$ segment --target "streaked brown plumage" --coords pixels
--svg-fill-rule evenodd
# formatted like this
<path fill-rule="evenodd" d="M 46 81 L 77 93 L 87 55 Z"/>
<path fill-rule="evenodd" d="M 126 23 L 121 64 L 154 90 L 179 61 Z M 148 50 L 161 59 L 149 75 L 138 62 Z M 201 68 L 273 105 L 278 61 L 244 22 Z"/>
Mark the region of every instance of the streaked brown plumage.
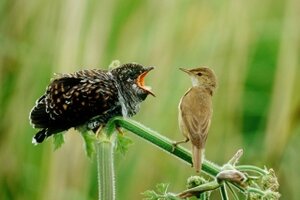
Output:
<path fill-rule="evenodd" d="M 86 129 L 95 130 L 100 126 L 105 124 L 111 118 L 115 116 L 133 116 L 138 112 L 140 103 L 145 100 L 148 94 L 153 94 L 148 87 L 144 85 L 144 79 L 146 75 L 153 67 L 145 67 L 141 65 L 133 63 L 128 63 L 109 71 L 97 69 L 91 70 L 82 70 L 74 73 L 58 75 L 58 77 L 52 80 L 46 90 L 45 94 L 39 98 L 30 113 L 30 121 L 34 128 L 42 129 L 33 137 L 33 143 L 40 143 L 46 138 L 54 134 L 67 130 L 72 127 L 82 127 Z"/>
<path fill-rule="evenodd" d="M 201 68 L 190 69 L 190 70 L 179 68 L 183 71 L 187 73 L 190 77 L 192 81 L 192 86 L 184 95 L 181 99 L 179 106 L 179 114 L 178 118 L 179 122 L 179 126 L 182 133 L 186 138 L 186 140 L 178 142 L 175 144 L 191 141 L 192 145 L 193 166 L 197 172 L 201 171 L 201 167 L 204 154 L 205 145 L 208 133 L 210 126 L 212 114 L 212 98 L 214 91 L 216 87 L 216 77 L 213 71 L 206 67 L 199 67 Z"/>

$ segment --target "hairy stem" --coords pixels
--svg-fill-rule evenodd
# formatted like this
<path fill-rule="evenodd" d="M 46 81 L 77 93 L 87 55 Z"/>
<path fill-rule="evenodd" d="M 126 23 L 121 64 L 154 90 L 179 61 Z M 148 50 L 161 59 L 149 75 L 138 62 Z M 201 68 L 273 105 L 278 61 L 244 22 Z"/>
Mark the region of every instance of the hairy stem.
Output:
<path fill-rule="evenodd" d="M 113 142 L 107 138 L 105 134 L 102 134 L 101 138 L 96 142 L 97 148 L 97 160 L 98 180 L 98 184 L 99 200 L 114 200 L 115 198 L 115 180 L 114 171 L 113 146 Z"/>

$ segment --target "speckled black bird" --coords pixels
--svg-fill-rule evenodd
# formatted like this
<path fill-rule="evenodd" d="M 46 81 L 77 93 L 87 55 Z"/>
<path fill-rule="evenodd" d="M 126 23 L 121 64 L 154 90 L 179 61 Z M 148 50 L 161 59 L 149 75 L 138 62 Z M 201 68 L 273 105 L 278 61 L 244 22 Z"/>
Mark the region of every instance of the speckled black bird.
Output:
<path fill-rule="evenodd" d="M 154 96 L 150 87 L 144 85 L 144 79 L 147 74 L 154 67 L 145 67 L 139 64 L 134 63 L 122 64 L 117 68 L 108 71 L 99 69 L 87 70 L 82 70 L 74 73 L 58 75 L 58 77 L 52 80 L 46 90 L 45 94 L 39 98 L 30 113 L 30 122 L 34 128 L 42 129 L 33 137 L 32 142 L 35 144 L 43 142 L 45 138 L 57 133 L 67 130 L 72 127 L 76 128 L 81 127 L 91 130 L 97 130 L 99 126 L 104 125 L 111 118 L 117 116 L 126 116 L 131 117 L 137 113 L 141 102 L 145 100 L 149 93 Z"/>

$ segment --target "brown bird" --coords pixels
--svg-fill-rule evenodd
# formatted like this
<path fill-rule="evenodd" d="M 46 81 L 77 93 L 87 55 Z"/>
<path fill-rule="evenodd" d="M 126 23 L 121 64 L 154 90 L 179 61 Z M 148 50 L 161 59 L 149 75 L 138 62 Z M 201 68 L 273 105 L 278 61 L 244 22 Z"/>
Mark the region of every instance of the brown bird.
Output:
<path fill-rule="evenodd" d="M 67 74 L 63 74 L 52 80 L 46 90 L 45 94 L 39 98 L 30 113 L 30 123 L 36 128 L 41 129 L 33 138 L 32 142 L 35 144 L 43 142 L 48 137 L 54 134 L 67 130 L 72 127 L 96 131 L 101 126 L 105 125 L 110 118 L 117 116 L 131 117 L 138 112 L 141 102 L 145 100 L 148 94 L 155 95 L 151 92 L 151 88 L 145 85 L 144 79 L 147 74 L 154 67 L 145 67 L 139 64 L 133 63 L 124 64 L 117 68 L 108 71 L 99 69 L 89 70 L 83 70 L 73 73 Z"/>
<path fill-rule="evenodd" d="M 205 145 L 208 133 L 210 126 L 212 114 L 212 98 L 214 91 L 216 87 L 216 77 L 213 71 L 206 67 L 199 67 L 201 68 L 190 69 L 190 70 L 181 68 L 179 69 L 185 72 L 190 76 L 192 82 L 192 86 L 184 95 L 181 99 L 179 105 L 179 116 L 178 116 L 180 132 L 187 138 L 183 141 L 175 142 L 175 145 L 187 142 L 191 139 L 192 147 L 192 155 L 193 165 L 196 171 L 197 172 L 201 171 L 202 161 L 203 161 Z"/>

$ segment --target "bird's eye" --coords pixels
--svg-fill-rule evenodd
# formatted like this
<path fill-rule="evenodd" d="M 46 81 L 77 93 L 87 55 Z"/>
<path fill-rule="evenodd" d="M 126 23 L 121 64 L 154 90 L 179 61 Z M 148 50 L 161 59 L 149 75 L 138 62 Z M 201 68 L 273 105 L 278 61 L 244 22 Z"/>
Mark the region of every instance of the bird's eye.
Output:
<path fill-rule="evenodd" d="M 196 74 L 199 76 L 201 76 L 204 75 L 200 72 Z"/>

